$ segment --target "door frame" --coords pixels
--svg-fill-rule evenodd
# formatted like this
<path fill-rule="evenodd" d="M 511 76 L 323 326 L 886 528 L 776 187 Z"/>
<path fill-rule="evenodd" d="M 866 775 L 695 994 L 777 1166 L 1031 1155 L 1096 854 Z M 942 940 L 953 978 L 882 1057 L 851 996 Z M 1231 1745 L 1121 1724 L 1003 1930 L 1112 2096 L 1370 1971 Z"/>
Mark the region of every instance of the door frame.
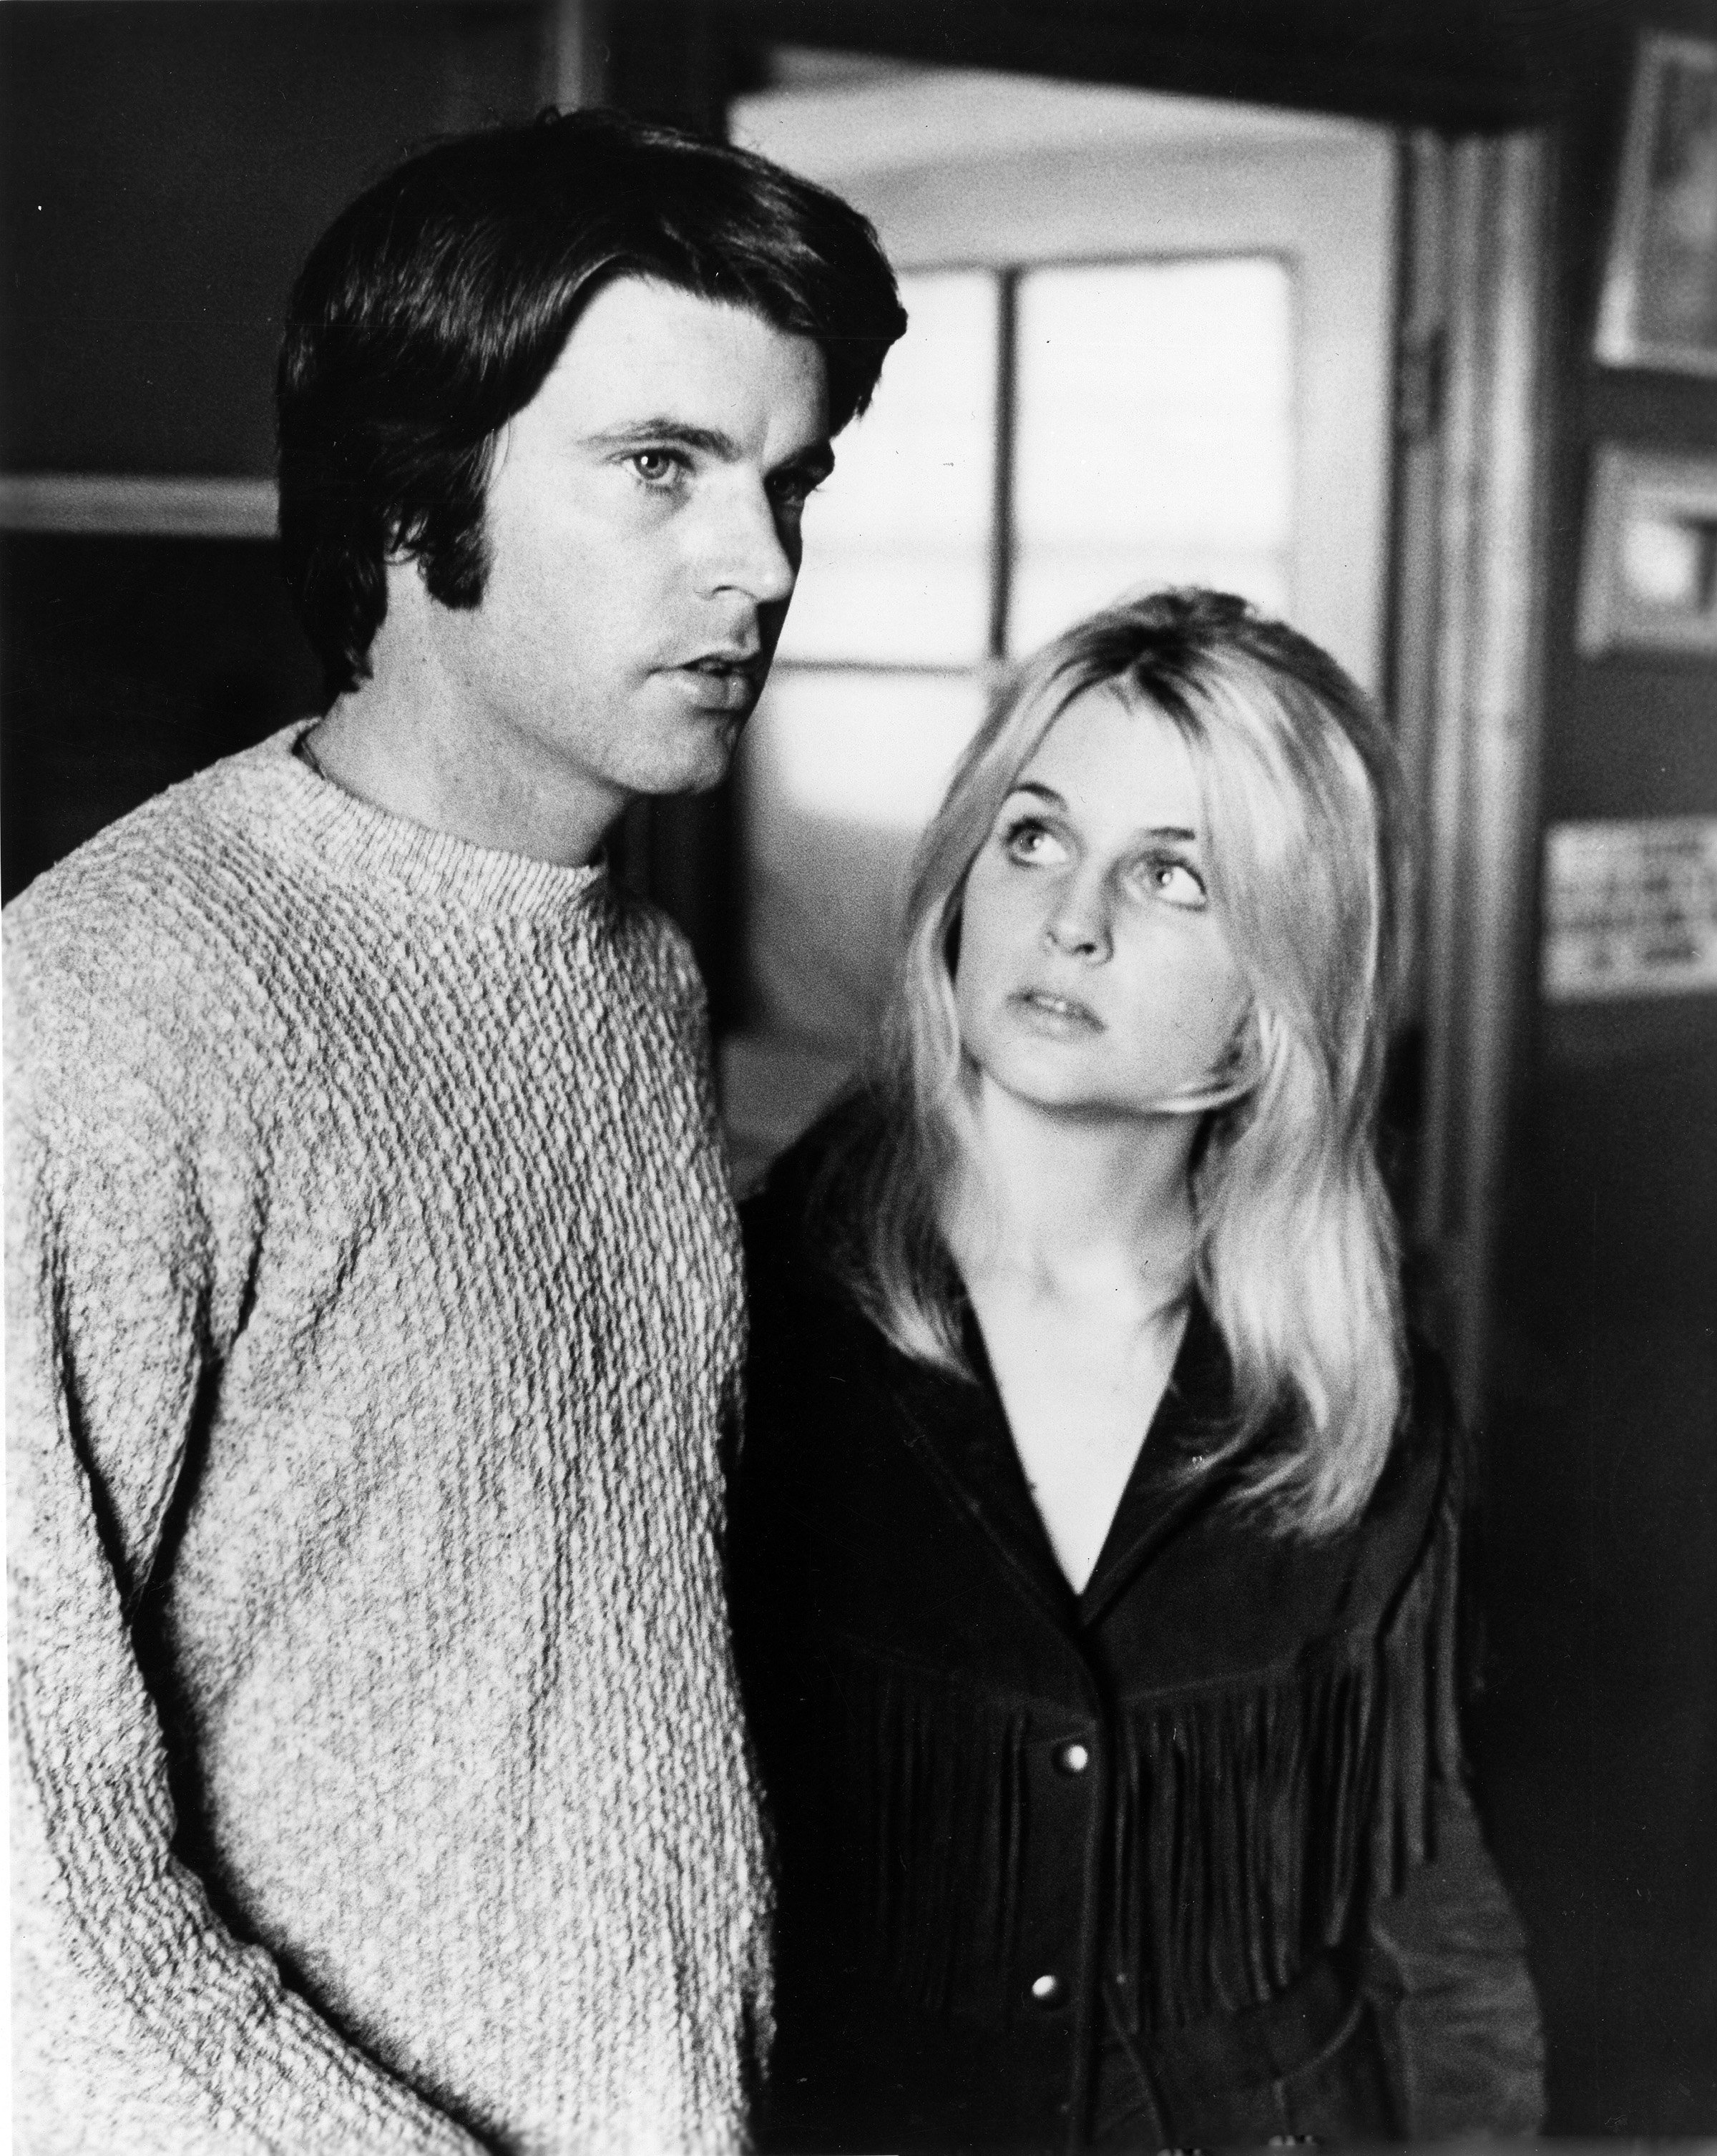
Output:
<path fill-rule="evenodd" d="M 1409 1025 L 1420 1059 L 1415 1168 L 1406 1225 L 1421 1317 L 1444 1351 L 1469 1419 L 1482 1410 L 1490 1351 L 1508 1129 L 1532 995 L 1540 767 L 1544 730 L 1550 448 L 1548 344 L 1550 265 L 1555 259 L 1555 143 L 1549 130 L 1531 127 L 1496 135 L 1414 133 L 1405 138 L 1392 619 L 1387 706 L 1402 754 L 1418 837 L 1415 971 Z"/>

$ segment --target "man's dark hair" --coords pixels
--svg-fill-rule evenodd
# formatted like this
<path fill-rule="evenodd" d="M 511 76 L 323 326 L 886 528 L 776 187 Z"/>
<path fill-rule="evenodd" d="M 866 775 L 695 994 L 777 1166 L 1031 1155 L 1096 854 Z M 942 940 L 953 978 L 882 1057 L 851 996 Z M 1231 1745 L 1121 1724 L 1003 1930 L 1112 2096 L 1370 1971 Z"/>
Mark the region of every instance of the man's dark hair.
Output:
<path fill-rule="evenodd" d="M 753 154 L 605 112 L 589 110 L 449 140 L 409 160 L 345 210 L 311 251 L 293 291 L 277 375 L 280 539 L 288 585 L 333 696 L 357 685 L 386 608 L 385 560 L 402 553 L 419 561 L 430 595 L 450 608 L 478 604 L 487 566 L 483 511 L 496 431 L 532 400 L 557 361 L 583 306 L 616 276 L 645 276 L 701 297 L 742 305 L 820 346 L 827 371 L 831 432 L 866 408 L 888 348 L 907 326 L 892 274 L 869 223 L 838 198 Z"/>

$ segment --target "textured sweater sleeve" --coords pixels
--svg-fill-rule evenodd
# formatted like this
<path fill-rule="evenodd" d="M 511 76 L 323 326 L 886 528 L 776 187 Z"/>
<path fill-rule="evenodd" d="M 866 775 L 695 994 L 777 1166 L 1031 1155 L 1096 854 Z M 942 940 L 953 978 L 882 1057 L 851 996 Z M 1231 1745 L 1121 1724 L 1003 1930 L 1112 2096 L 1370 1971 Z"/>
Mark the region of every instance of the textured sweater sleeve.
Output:
<path fill-rule="evenodd" d="M 199 1880 L 177 1857 L 163 1727 L 139 1667 L 131 1622 L 162 1547 L 200 1409 L 218 1379 L 221 1281 L 196 1173 L 174 1129 L 172 1086 L 127 1051 L 100 1075 L 62 1067 L 67 1038 L 45 1043 L 8 996 L 7 1358 L 13 1879 L 14 2105 L 18 2148 L 28 2153 L 123 2148 L 138 2156 L 354 2149 L 454 2156 L 478 2144 L 346 2041 L 285 1984 L 270 1956 L 232 1936 Z"/>

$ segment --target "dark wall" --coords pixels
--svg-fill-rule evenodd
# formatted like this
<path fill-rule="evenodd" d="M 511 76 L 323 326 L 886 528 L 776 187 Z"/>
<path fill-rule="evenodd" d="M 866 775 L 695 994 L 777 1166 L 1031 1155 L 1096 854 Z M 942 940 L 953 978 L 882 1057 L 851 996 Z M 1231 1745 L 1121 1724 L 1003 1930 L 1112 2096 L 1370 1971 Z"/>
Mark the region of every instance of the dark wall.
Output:
<path fill-rule="evenodd" d="M 1612 1004 L 1531 1005 L 1509 1154 L 1498 1340 L 1486 1440 L 1490 1688 L 1474 1724 L 1493 1831 L 1527 1918 L 1551 2026 L 1554 2121 L 1565 2131 L 1672 2133 L 1717 2131 L 1717 995 Z M 1574 631 L 1587 483 L 1596 444 L 1717 450 L 1717 382 L 1597 367 L 1590 357 L 1621 147 L 1635 23 L 1587 26 L 1563 115 L 1557 318 L 1560 438 L 1550 512 L 1554 543 L 1541 803 L 1543 821 L 1717 813 L 1717 662 L 1694 657 L 1579 656 Z M 1717 38 L 1717 5 L 1658 3 L 1636 21 Z"/>
<path fill-rule="evenodd" d="M 730 39 L 821 44 L 887 52 L 931 63 L 992 67 L 1433 125 L 1495 126 L 1555 110 L 1571 29 L 1612 11 L 1612 0 L 627 0 L 618 19 L 716 15 Z"/>
<path fill-rule="evenodd" d="M 73 848 L 162 788 L 316 707 L 320 672 L 290 612 L 275 547 L 268 542 L 13 535 L 0 540 L 0 893 L 7 900 Z"/>
<path fill-rule="evenodd" d="M 0 471 L 264 477 L 273 472 L 271 382 L 285 299 L 302 256 L 340 207 L 410 148 L 445 132 L 530 116 L 547 100 L 555 8 L 546 0 L 8 0 L 0 8 L 0 253 L 8 301 L 0 312 Z M 0 888 L 8 898 L 70 845 L 193 768 L 316 706 L 317 674 L 278 596 L 272 548 L 259 542 L 84 542 L 13 536 L 0 542 Z M 727 790 L 702 800 L 665 803 L 631 815 L 619 856 L 624 875 L 667 906 L 691 933 L 719 1021 L 733 998 L 729 820 Z M 625 6 L 589 44 L 608 59 L 613 100 L 642 113 L 718 126 L 728 87 L 708 8 Z"/>
<path fill-rule="evenodd" d="M 8 300 L 0 318 L 0 467 L 8 470 L 269 475 L 274 469 L 270 383 L 286 296 L 305 251 L 342 204 L 418 141 L 488 119 L 522 116 L 537 103 L 542 64 L 537 9 L 524 4 L 480 7 L 396 0 L 245 0 L 242 6 L 196 0 L 10 0 L 0 11 L 0 233 Z"/>
<path fill-rule="evenodd" d="M 543 62 L 541 10 L 534 6 L 249 0 L 244 6 L 181 0 L 8 0 L 0 11 L 0 470 L 18 472 L 260 477 L 273 472 L 271 383 L 285 301 L 302 255 L 341 205 L 416 141 L 493 118 L 525 116 L 539 103 Z M 8 898 L 71 845 L 166 785 L 316 705 L 318 670 L 292 620 L 269 542 L 11 536 L 0 542 L 0 875 Z"/>

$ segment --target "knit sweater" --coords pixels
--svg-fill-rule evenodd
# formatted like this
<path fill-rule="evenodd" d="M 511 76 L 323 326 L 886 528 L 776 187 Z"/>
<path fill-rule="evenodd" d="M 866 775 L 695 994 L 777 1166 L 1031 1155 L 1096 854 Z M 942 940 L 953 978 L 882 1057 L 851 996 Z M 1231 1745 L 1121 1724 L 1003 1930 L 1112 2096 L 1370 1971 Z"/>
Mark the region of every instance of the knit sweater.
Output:
<path fill-rule="evenodd" d="M 768 2025 L 766 1870 L 722 1594 L 721 1468 L 743 1339 L 736 1235 L 707 1085 L 701 985 L 676 932 L 603 875 L 474 848 L 354 800 L 293 756 L 298 726 L 162 796 L 43 877 L 8 911 L 8 1413 L 18 2127 L 27 2152 L 599 2151 L 727 2148 L 743 2140 L 753 2044 Z"/>

